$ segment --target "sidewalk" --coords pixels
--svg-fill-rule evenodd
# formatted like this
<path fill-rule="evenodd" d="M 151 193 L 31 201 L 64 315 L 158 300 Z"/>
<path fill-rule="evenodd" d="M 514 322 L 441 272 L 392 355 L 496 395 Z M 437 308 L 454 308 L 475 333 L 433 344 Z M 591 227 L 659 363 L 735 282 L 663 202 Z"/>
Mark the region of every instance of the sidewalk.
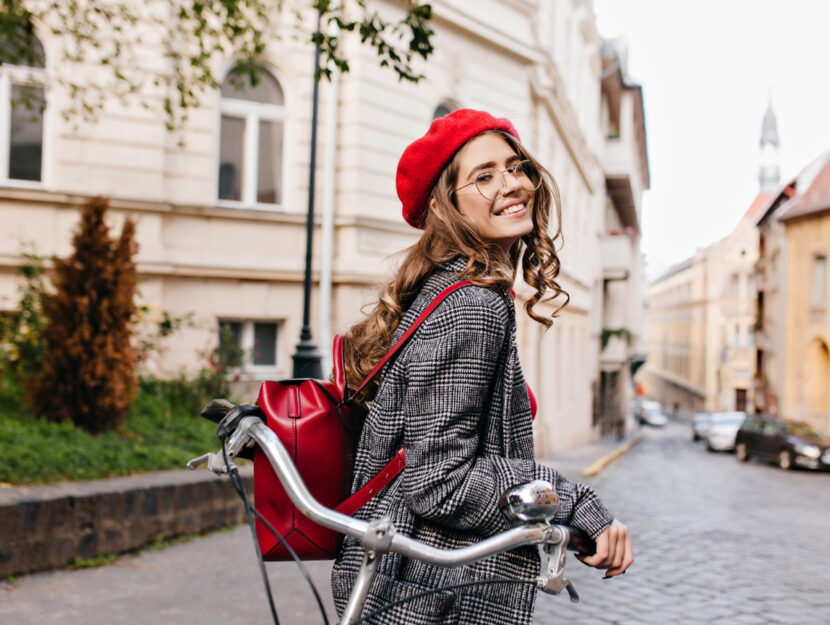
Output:
<path fill-rule="evenodd" d="M 591 443 L 543 459 L 542 463 L 551 467 L 562 473 L 570 480 L 583 482 L 594 478 L 618 458 L 626 453 L 647 435 L 645 428 L 638 428 L 620 439 L 615 435 L 610 435 Z"/>

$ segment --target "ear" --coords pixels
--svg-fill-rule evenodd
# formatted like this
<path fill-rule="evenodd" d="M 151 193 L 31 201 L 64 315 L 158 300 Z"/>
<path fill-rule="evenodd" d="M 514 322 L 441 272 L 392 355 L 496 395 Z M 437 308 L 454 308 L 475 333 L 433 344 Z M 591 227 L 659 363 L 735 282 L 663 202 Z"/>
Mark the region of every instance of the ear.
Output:
<path fill-rule="evenodd" d="M 429 211 L 431 211 L 435 217 L 439 219 L 440 221 L 445 222 L 445 217 L 441 213 L 438 207 L 437 202 L 434 197 L 430 199 L 428 207 Z"/>

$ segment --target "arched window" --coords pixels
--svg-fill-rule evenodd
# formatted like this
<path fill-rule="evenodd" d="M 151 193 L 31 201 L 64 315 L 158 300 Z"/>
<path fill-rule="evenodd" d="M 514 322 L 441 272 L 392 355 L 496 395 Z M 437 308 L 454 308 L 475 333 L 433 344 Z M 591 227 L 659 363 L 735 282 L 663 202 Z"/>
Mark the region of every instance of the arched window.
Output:
<path fill-rule="evenodd" d="M 444 116 L 459 108 L 458 104 L 452 101 L 447 100 L 439 104 L 434 111 L 432 119 L 434 120 Z"/>
<path fill-rule="evenodd" d="M 246 75 L 229 73 L 221 87 L 221 127 L 218 175 L 218 198 L 221 202 L 236 203 L 248 206 L 262 205 L 271 208 L 284 204 L 283 178 L 284 148 L 285 101 L 283 91 L 278 81 L 263 68 L 260 82 L 253 87 Z"/>
<path fill-rule="evenodd" d="M 44 50 L 40 42 L 31 35 L 28 40 L 14 39 L 15 46 L 9 41 L 3 42 L 3 58 L 11 59 L 0 65 L 0 184 L 14 184 L 41 183 L 43 174 L 43 160 L 45 92 L 46 79 Z"/>

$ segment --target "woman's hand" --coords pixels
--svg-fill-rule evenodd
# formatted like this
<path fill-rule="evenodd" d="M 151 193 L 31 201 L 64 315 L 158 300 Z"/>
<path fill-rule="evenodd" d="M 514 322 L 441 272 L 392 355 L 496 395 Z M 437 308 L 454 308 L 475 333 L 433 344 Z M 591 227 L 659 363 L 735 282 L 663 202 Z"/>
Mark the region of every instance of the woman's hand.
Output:
<path fill-rule="evenodd" d="M 596 537 L 596 553 L 590 556 L 583 554 L 576 554 L 577 558 L 586 565 L 601 569 L 606 569 L 606 579 L 623 573 L 634 562 L 633 552 L 627 527 L 616 519 L 603 532 Z"/>

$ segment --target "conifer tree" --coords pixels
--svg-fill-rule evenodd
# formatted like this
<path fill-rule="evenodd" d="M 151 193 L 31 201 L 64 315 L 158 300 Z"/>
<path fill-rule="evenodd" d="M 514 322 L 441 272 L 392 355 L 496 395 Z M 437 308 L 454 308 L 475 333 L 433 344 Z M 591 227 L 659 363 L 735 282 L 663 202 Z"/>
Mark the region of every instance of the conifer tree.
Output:
<path fill-rule="evenodd" d="M 118 241 L 111 236 L 105 220 L 108 203 L 106 199 L 96 197 L 82 208 L 80 224 L 73 238 L 74 253 L 67 259 L 54 258 L 53 293 L 44 293 L 42 306 L 46 324 L 44 331 L 45 354 L 42 371 L 32 379 L 28 387 L 30 401 L 38 414 L 54 421 L 71 421 L 92 432 L 114 429 L 122 423 L 136 390 L 135 354 L 131 341 L 132 330 L 131 321 L 135 313 L 136 270 L 133 258 L 137 250 L 135 239 L 135 223 L 129 219 L 125 221 Z"/>

